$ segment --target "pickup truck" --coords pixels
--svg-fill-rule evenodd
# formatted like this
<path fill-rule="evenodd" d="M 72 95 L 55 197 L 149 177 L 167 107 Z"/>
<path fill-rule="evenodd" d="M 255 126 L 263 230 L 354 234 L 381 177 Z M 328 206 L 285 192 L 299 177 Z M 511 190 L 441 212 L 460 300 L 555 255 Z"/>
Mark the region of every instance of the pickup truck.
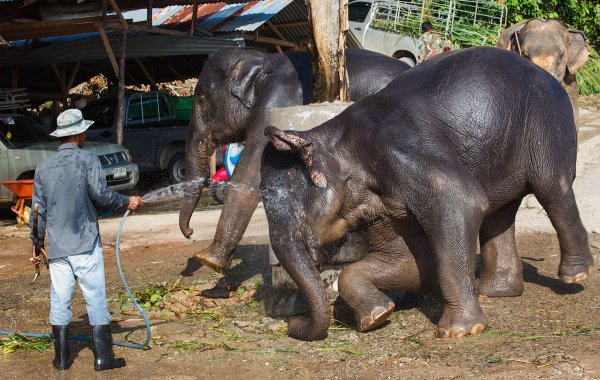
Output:
<path fill-rule="evenodd" d="M 150 172 L 167 172 L 171 183 L 178 183 L 185 180 L 185 139 L 192 107 L 181 108 L 178 101 L 166 93 L 153 91 L 155 92 L 129 93 L 125 94 L 125 120 L 122 145 L 128 149 L 141 171 Z M 87 140 L 92 141 L 115 142 L 117 97 L 107 97 L 91 103 L 82 110 L 85 119 L 94 121 L 93 125 L 87 130 Z"/>
<path fill-rule="evenodd" d="M 56 152 L 60 144 L 59 140 L 48 135 L 42 126 L 28 116 L 17 114 L 0 114 L 0 182 L 28 179 L 33 179 L 37 165 Z M 115 191 L 126 191 L 132 189 L 137 183 L 139 177 L 138 166 L 132 162 L 130 153 L 121 145 L 86 141 L 84 149 L 91 151 L 99 157 L 108 186 Z M 0 185 L 0 207 L 14 204 L 15 200 L 14 194 L 4 187 Z"/>

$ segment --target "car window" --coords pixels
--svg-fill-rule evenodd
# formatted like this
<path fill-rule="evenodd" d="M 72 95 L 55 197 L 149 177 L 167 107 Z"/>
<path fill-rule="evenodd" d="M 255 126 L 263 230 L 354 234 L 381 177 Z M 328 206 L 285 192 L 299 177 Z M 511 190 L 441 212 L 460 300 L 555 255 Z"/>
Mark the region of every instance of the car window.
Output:
<path fill-rule="evenodd" d="M 130 128 L 134 128 L 147 127 L 147 124 L 154 123 L 167 120 L 169 117 L 169 111 L 168 106 L 163 96 L 161 96 L 157 93 L 152 93 L 148 94 L 139 94 L 130 96 L 127 119 L 127 126 Z"/>
<path fill-rule="evenodd" d="M 349 21 L 363 23 L 365 20 L 371 7 L 371 3 L 367 2 L 356 2 L 348 5 L 348 15 Z"/>
<path fill-rule="evenodd" d="M 116 105 L 111 102 L 104 102 L 100 103 L 91 105 L 87 108 L 82 111 L 84 119 L 94 121 L 94 124 L 91 125 L 90 129 L 99 129 L 112 128 L 114 120 Z"/>
<path fill-rule="evenodd" d="M 0 137 L 2 140 L 15 148 L 20 148 L 25 147 L 37 142 L 55 141 L 55 139 L 48 135 L 43 128 L 34 120 L 23 116 L 16 115 L 12 116 L 0 117 Z"/>

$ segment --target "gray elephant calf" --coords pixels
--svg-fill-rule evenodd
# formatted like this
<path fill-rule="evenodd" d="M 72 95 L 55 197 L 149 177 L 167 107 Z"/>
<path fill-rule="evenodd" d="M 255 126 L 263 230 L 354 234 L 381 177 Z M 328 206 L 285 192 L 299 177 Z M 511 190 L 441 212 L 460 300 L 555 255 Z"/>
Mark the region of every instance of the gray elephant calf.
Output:
<path fill-rule="evenodd" d="M 270 109 L 310 103 L 312 98 L 312 67 L 307 53 L 271 54 L 252 49 L 222 49 L 216 53 L 205 63 L 195 89 L 193 113 L 186 140 L 186 176 L 190 181 L 204 176 L 208 171 L 209 159 L 217 146 L 233 142 L 246 141 L 245 149 L 238 162 L 227 193 L 213 242 L 195 256 L 197 260 L 220 272 L 224 272 L 229 268 L 232 253 L 240 241 L 260 198 L 258 190 L 260 174 L 260 158 L 265 145 L 268 141 L 263 132 Z M 351 100 L 355 101 L 378 91 L 410 67 L 406 64 L 388 56 L 361 49 L 346 49 L 346 56 Z M 187 193 L 180 211 L 179 225 L 183 235 L 189 238 L 193 232 L 189 225 L 190 219 L 200 197 L 202 186 L 198 186 Z"/>
<path fill-rule="evenodd" d="M 545 71 L 514 54 L 496 48 L 478 47 L 439 55 L 402 75 L 378 93 L 353 104 L 335 118 L 307 132 L 282 131 L 270 126 L 265 131 L 271 142 L 265 149 L 262 159 L 261 186 L 273 250 L 284 267 L 303 291 L 310 308 L 310 319 L 292 318 L 288 327 L 290 336 L 305 340 L 324 339 L 330 320 L 330 306 L 317 269 L 349 231 L 363 231 L 369 243 L 370 252 L 365 258 L 345 268 L 339 278 L 339 294 L 355 312 L 358 330 L 367 331 L 381 324 L 394 309 L 394 303 L 379 289 L 419 290 L 438 280 L 447 304 L 437 328 L 437 337 L 453 337 L 480 333 L 486 328 L 486 320 L 478 301 L 474 270 L 477 240 L 481 243 L 483 270 L 478 284 L 480 293 L 495 296 L 520 295 L 523 289 L 521 268 L 514 237 L 515 216 L 524 195 L 533 193 L 543 206 L 558 234 L 561 251 L 559 274 L 564 283 L 586 279 L 593 264 L 586 231 L 581 222 L 572 189 L 576 159 L 576 135 L 569 98 L 558 82 Z"/>

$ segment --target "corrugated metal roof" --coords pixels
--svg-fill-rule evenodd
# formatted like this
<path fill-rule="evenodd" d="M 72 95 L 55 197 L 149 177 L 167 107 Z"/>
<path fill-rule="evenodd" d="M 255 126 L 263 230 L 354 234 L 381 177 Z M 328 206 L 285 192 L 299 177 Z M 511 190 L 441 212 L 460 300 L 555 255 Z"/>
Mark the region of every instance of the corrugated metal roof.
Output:
<path fill-rule="evenodd" d="M 137 34 L 127 36 L 127 58 L 160 57 L 186 55 L 209 54 L 223 47 L 245 47 L 245 41 L 239 36 L 221 37 L 202 37 L 184 38 L 160 35 Z M 79 39 L 68 43 L 54 44 L 45 47 L 34 49 L 29 52 L 8 57 L 8 64 L 39 65 L 41 61 L 46 64 L 75 62 L 80 61 L 106 60 L 106 51 L 100 39 L 95 36 Z M 113 51 L 118 55 L 120 43 L 119 33 L 108 33 L 107 35 Z M 15 61 L 10 63 L 11 59 Z"/>
<path fill-rule="evenodd" d="M 197 18 L 197 26 L 213 32 L 254 31 L 295 0 L 261 0 L 244 3 L 227 4 L 223 2 L 198 5 Z M 177 24 L 188 23 L 192 20 L 193 5 L 186 6 L 171 6 L 163 8 L 156 8 L 152 10 L 152 22 L 154 26 L 172 27 L 177 28 Z M 146 21 L 147 13 L 146 9 L 123 12 L 124 18 L 136 22 Z"/>

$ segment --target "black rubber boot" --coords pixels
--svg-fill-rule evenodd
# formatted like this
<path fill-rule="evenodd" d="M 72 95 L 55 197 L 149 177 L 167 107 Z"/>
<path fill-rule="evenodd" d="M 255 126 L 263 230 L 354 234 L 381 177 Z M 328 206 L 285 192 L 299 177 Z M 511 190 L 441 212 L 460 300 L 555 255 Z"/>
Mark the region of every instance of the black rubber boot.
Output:
<path fill-rule="evenodd" d="M 54 339 L 55 357 L 52 363 L 55 368 L 59 370 L 67 370 L 69 367 L 69 358 L 70 354 L 69 341 L 70 336 L 69 331 L 69 325 L 53 325 L 52 328 Z"/>
<path fill-rule="evenodd" d="M 125 359 L 115 357 L 112 347 L 112 337 L 110 325 L 96 325 L 92 327 L 92 337 L 94 349 L 94 370 L 99 371 L 124 367 L 126 364 Z"/>

